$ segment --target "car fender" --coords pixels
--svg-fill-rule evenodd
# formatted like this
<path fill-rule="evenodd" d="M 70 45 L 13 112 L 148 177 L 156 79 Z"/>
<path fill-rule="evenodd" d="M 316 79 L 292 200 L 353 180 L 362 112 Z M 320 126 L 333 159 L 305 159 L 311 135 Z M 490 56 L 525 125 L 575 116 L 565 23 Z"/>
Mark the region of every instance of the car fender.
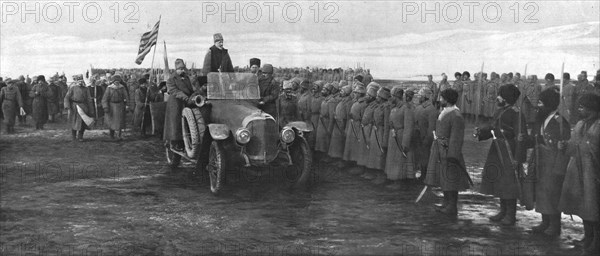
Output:
<path fill-rule="evenodd" d="M 285 126 L 290 127 L 291 127 L 299 131 L 304 132 L 312 132 L 313 130 L 306 122 L 300 121 L 292 121 L 294 122 L 290 122 Z"/>
<path fill-rule="evenodd" d="M 208 124 L 209 131 L 211 136 L 213 140 L 224 140 L 228 138 L 230 133 L 230 130 L 228 126 L 224 124 Z"/>

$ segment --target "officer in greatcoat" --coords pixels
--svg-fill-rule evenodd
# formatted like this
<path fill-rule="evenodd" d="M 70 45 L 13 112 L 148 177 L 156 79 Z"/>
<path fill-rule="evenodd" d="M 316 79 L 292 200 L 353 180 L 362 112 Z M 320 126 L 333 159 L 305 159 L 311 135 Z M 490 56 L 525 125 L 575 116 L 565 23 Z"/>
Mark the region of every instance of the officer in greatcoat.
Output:
<path fill-rule="evenodd" d="M 8 86 L 0 88 L 0 105 L 2 109 L 3 116 L 6 124 L 6 133 L 9 134 L 14 132 L 14 128 L 16 116 L 20 114 L 25 112 L 22 99 L 19 88 L 16 85 L 16 81 L 9 78 L 7 78 L 5 82 Z"/>
<path fill-rule="evenodd" d="M 417 139 L 415 154 L 417 168 L 421 171 L 421 176 L 418 178 L 423 181 L 425 179 L 430 155 L 430 151 L 433 140 L 433 133 L 439 113 L 439 112 L 432 102 L 433 93 L 427 88 L 423 88 L 418 91 L 418 97 L 420 104 L 415 107 L 415 126 L 416 130 L 415 135 Z"/>
<path fill-rule="evenodd" d="M 348 116 L 353 102 L 351 97 L 352 91 L 351 86 L 347 85 L 342 87 L 340 93 L 340 100 L 335 107 L 332 119 L 333 123 L 333 127 L 331 139 L 329 147 L 328 155 L 333 158 L 337 160 L 341 160 L 343 156 L 346 137 L 346 128 L 348 121 Z M 340 161 L 340 166 L 342 164 Z"/>
<path fill-rule="evenodd" d="M 37 77 L 37 84 L 33 86 L 32 90 L 30 92 L 30 98 L 33 98 L 32 105 L 32 117 L 33 117 L 36 129 L 43 129 L 44 124 L 48 121 L 48 106 L 47 104 L 50 94 L 47 83 L 44 76 L 41 75 Z"/>
<path fill-rule="evenodd" d="M 436 122 L 434 141 L 431 147 L 431 151 L 428 166 L 427 175 L 425 179 L 425 184 L 436 187 L 440 187 L 444 195 L 444 202 L 441 208 L 437 209 L 438 212 L 453 217 L 457 217 L 457 212 L 458 192 L 468 188 L 470 178 L 465 168 L 465 164 L 462 149 L 464 138 L 464 133 L 465 121 L 456 105 L 459 94 L 453 89 L 446 89 L 440 93 L 441 99 L 440 104 L 442 110 Z"/>
<path fill-rule="evenodd" d="M 481 128 L 475 127 L 475 134 L 479 141 L 493 139 L 482 174 L 481 193 L 494 196 L 500 198 L 500 212 L 488 218 L 492 221 L 499 221 L 504 225 L 514 225 L 516 221 L 516 214 L 517 200 L 520 196 L 521 165 L 525 160 L 526 153 L 523 143 L 516 141 L 519 134 L 527 134 L 527 128 L 524 117 L 515 104 L 520 96 L 520 92 L 516 86 L 511 84 L 500 86 L 497 104 L 498 108 L 491 122 L 487 125 Z"/>
<path fill-rule="evenodd" d="M 210 47 L 204 58 L 202 72 L 205 77 L 210 72 L 234 72 L 232 62 L 227 49 L 223 48 L 224 41 L 223 36 L 219 33 L 213 34 L 214 45 Z"/>
<path fill-rule="evenodd" d="M 187 106 L 194 106 L 195 104 L 193 96 L 194 92 L 191 81 L 188 76 L 188 71 L 184 62 L 182 59 L 176 59 L 175 64 L 176 72 L 171 74 L 166 84 L 169 96 L 167 100 L 167 106 L 165 111 L 164 138 L 174 150 L 182 151 L 184 147 L 183 143 L 182 126 L 181 118 L 183 109 Z"/>
<path fill-rule="evenodd" d="M 328 152 L 331 135 L 330 115 L 329 107 L 328 105 L 330 100 L 331 100 L 336 96 L 333 93 L 334 88 L 333 84 L 329 82 L 330 83 L 326 83 L 321 92 L 321 96 L 325 98 L 321 102 L 319 113 L 319 118 L 317 121 L 317 135 L 315 147 L 315 151 L 323 153 L 326 155 Z"/>
<path fill-rule="evenodd" d="M 280 92 L 280 88 L 279 83 L 275 80 L 274 75 L 274 67 L 270 64 L 265 64 L 262 69 L 262 76 L 258 79 L 260 94 L 260 99 L 258 105 L 260 109 L 274 117 L 276 116 L 276 101 L 279 96 Z"/>
<path fill-rule="evenodd" d="M 394 88 L 393 98 L 395 103 L 394 107 L 391 111 L 389 117 L 389 124 L 390 128 L 387 145 L 388 147 L 385 168 L 386 175 L 388 180 L 396 182 L 395 184 L 398 185 L 397 181 L 402 180 L 415 178 L 416 170 L 416 163 L 415 159 L 416 147 L 415 141 L 417 140 L 415 130 L 418 127 L 415 127 L 415 107 L 413 103 L 414 92 L 409 90 L 404 93 L 402 89 Z M 430 90 L 427 86 L 424 89 Z"/>
<path fill-rule="evenodd" d="M 358 162 L 358 160 L 362 151 L 364 139 L 362 138 L 361 125 L 361 120 L 365 109 L 374 98 L 370 96 L 366 96 L 366 90 L 363 85 L 359 85 L 353 88 L 353 101 L 351 105 L 348 117 L 348 123 L 346 126 L 346 137 L 343 156 L 342 160 L 349 162 Z M 353 174 L 359 174 L 363 169 L 352 169 L 354 170 L 360 170 Z"/>
<path fill-rule="evenodd" d="M 565 153 L 558 149 L 558 143 L 562 141 L 567 142 L 570 138 L 570 126 L 567 120 L 558 113 L 558 107 L 560 102 L 559 87 L 551 87 L 540 93 L 537 105 L 536 121 L 533 125 L 531 135 L 523 138 L 528 148 L 534 148 L 531 164 L 528 168 L 535 173 L 535 210 L 542 214 L 542 222 L 538 225 L 532 228 L 533 233 L 543 233 L 550 236 L 556 236 L 560 234 L 561 228 L 561 213 L 558 206 L 565 174 L 568 162 L 568 157 Z"/>
<path fill-rule="evenodd" d="M 94 103 L 89 91 L 85 85 L 82 74 L 73 76 L 74 84 L 70 86 L 65 96 L 63 106 L 68 112 L 69 125 L 71 129 L 73 141 L 77 140 L 82 142 L 85 129 L 89 129 L 87 126 L 77 108 L 81 108 L 84 113 L 89 116 L 94 116 Z"/>
<path fill-rule="evenodd" d="M 120 75 L 113 75 L 111 83 L 107 88 L 102 99 L 102 105 L 105 115 L 105 122 L 109 129 L 110 138 L 114 140 L 122 140 L 122 130 L 125 129 L 125 117 L 127 106 L 128 95 L 126 87 L 121 83 L 122 79 Z M 115 132 L 117 132 L 118 138 L 115 138 Z"/>
<path fill-rule="evenodd" d="M 598 255 L 600 251 L 600 161 L 600 95 L 590 93 L 581 96 L 578 102 L 578 109 L 581 119 L 574 127 L 571 138 L 567 143 L 560 143 L 559 148 L 565 151 L 570 158 L 568 165 L 560 199 L 559 209 L 566 214 L 573 214 L 578 216 L 583 220 L 584 232 L 583 247 L 584 255 Z"/>
<path fill-rule="evenodd" d="M 319 122 L 320 116 L 321 104 L 325 98 L 322 95 L 322 88 L 324 87 L 324 83 L 320 80 L 314 82 L 312 89 L 312 96 L 310 102 L 310 120 L 309 124 L 313 127 L 313 131 L 309 137 L 309 144 L 314 150 L 316 145 L 316 141 L 320 120 Z"/>
<path fill-rule="evenodd" d="M 283 81 L 283 95 L 277 99 L 277 110 L 278 116 L 276 117 L 278 121 L 280 129 L 282 128 L 290 122 L 299 120 L 298 107 L 298 101 L 297 97 L 293 93 L 292 84 L 290 80 Z"/>

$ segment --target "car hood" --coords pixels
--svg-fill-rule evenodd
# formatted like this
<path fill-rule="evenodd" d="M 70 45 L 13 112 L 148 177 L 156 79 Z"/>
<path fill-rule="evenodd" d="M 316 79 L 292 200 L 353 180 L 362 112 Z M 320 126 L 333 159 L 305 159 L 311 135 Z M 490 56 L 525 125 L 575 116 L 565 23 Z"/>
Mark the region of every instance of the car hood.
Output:
<path fill-rule="evenodd" d="M 257 120 L 266 120 L 268 119 L 275 120 L 270 114 L 264 112 L 252 103 L 248 101 L 224 100 L 214 100 L 210 102 L 212 105 L 211 122 L 214 123 L 226 124 L 234 133 L 238 128 L 245 127 L 251 122 Z"/>

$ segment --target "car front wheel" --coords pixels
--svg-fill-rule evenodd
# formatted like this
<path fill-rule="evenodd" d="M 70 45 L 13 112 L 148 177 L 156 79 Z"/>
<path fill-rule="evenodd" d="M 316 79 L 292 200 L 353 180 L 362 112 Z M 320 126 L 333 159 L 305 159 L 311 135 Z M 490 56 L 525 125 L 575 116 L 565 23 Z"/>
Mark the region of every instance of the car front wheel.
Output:
<path fill-rule="evenodd" d="M 290 147 L 289 152 L 292 159 L 293 165 L 286 168 L 286 172 L 285 175 L 287 179 L 292 185 L 293 188 L 299 188 L 307 185 L 310 177 L 312 166 L 312 153 L 305 138 L 301 137 L 297 137 L 296 139 Z"/>
<path fill-rule="evenodd" d="M 224 182 L 224 176 L 225 162 L 224 157 L 223 148 L 220 141 L 212 141 L 209 152 L 209 161 L 207 167 L 207 169 L 210 181 L 210 187 L 211 191 L 214 195 L 218 194 L 222 187 Z"/>

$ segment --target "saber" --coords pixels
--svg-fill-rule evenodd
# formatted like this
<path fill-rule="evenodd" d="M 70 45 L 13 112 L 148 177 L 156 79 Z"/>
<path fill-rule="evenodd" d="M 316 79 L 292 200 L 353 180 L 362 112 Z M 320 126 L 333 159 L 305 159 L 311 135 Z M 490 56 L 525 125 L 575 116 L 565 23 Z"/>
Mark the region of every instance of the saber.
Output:
<path fill-rule="evenodd" d="M 367 142 L 366 137 L 364 133 L 364 125 L 361 124 L 361 132 L 363 139 L 363 140 L 365 143 L 366 148 L 369 149 L 370 149 L 369 144 Z"/>
<path fill-rule="evenodd" d="M 357 136 L 354 125 L 354 120 L 352 119 L 350 119 L 351 128 L 354 136 L 357 141 L 360 142 L 360 138 L 358 138 L 358 134 Z"/>
<path fill-rule="evenodd" d="M 505 135 L 501 132 L 504 138 L 504 142 L 507 149 L 507 154 L 508 152 L 509 159 L 511 162 L 511 166 L 510 166 L 514 171 L 517 188 L 519 195 L 522 195 L 522 191 L 520 182 L 519 177 L 523 176 L 521 174 L 520 176 L 518 169 L 516 165 L 516 161 L 513 159 L 512 152 L 508 143 L 508 142 L 504 136 Z M 502 154 L 499 151 L 499 155 L 502 160 L 501 159 L 501 163 L 505 169 L 506 167 L 502 158 Z M 495 141 L 496 139 L 497 139 L 493 130 L 491 130 L 492 135 Z M 497 140 L 496 143 L 497 150 L 500 150 Z"/>
<path fill-rule="evenodd" d="M 405 157 L 403 158 L 407 158 L 406 152 L 405 154 L 403 147 L 399 144 L 399 143 L 397 139 L 397 137 L 395 129 L 391 129 L 392 131 L 392 136 L 394 137 L 394 141 L 395 141 L 397 146 L 400 150 L 401 151 L 403 156 Z"/>
<path fill-rule="evenodd" d="M 417 203 L 421 200 L 428 188 L 428 185 L 425 185 L 424 187 L 415 201 L 415 203 Z"/>
<path fill-rule="evenodd" d="M 384 153 L 384 152 L 380 144 L 378 137 L 379 137 L 377 131 L 378 130 L 376 125 L 373 125 L 374 133 L 375 133 L 376 141 L 380 151 L 382 152 L 380 153 Z"/>

